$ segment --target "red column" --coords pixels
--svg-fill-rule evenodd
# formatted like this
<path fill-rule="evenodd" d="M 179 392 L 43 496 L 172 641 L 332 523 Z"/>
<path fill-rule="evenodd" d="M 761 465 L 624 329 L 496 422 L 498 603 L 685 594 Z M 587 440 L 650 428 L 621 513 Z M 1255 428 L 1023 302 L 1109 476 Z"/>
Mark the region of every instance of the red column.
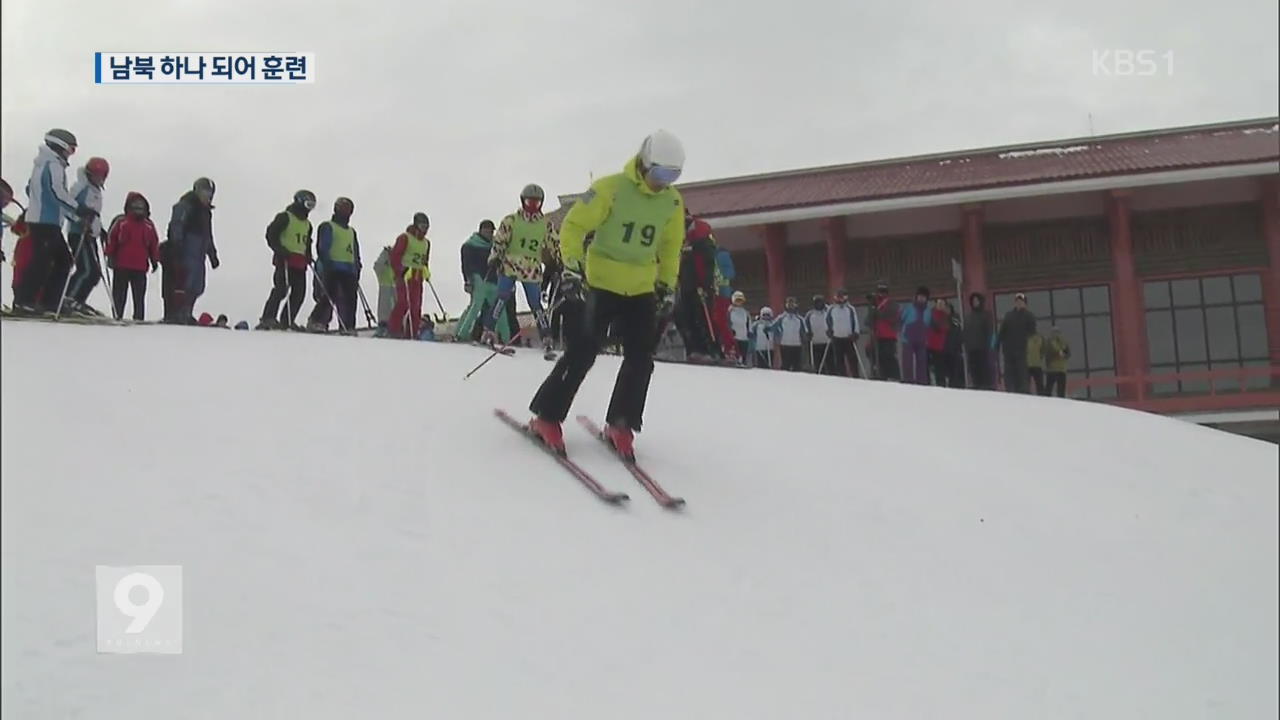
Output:
<path fill-rule="evenodd" d="M 1263 287 L 1267 328 L 1271 362 L 1280 364 L 1280 180 L 1273 176 L 1263 180 L 1261 200 L 1263 219 L 1263 231 L 1268 251 L 1271 272 L 1263 279 Z"/>
<path fill-rule="evenodd" d="M 984 214 L 981 206 L 965 206 L 963 214 L 963 254 L 964 290 L 967 295 L 974 292 L 988 294 L 983 239 Z M 958 307 L 968 307 L 968 302 L 961 297 L 958 301 Z M 988 308 L 993 306 L 990 298 L 988 298 Z"/>
<path fill-rule="evenodd" d="M 846 286 L 846 257 L 845 250 L 847 242 L 846 219 L 842 217 L 826 218 L 824 222 L 826 233 L 826 250 L 827 272 L 828 279 L 827 290 L 829 296 L 833 296 L 836 290 Z"/>
<path fill-rule="evenodd" d="M 781 223 L 766 225 L 765 232 L 765 249 L 767 268 L 768 296 L 769 304 L 777 312 L 785 305 L 786 289 L 785 258 L 787 237 L 786 226 Z"/>
<path fill-rule="evenodd" d="M 1135 377 L 1147 374 L 1149 363 L 1147 355 L 1144 307 L 1140 281 L 1137 275 L 1130 225 L 1130 196 L 1128 190 L 1112 190 L 1108 197 L 1108 214 L 1112 260 L 1114 273 L 1112 318 L 1115 341 L 1115 357 L 1118 376 Z M 1146 394 L 1145 384 L 1139 383 L 1119 387 L 1119 398 L 1142 400 Z"/>

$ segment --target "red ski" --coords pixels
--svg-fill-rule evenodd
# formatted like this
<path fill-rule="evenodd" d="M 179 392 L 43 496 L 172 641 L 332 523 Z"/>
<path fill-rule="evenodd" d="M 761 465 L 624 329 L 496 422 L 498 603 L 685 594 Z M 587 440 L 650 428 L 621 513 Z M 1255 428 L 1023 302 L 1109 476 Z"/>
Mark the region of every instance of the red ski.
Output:
<path fill-rule="evenodd" d="M 683 498 L 671 496 L 645 471 L 633 460 L 628 459 L 619 454 L 605 436 L 602 429 L 587 416 L 580 415 L 576 418 L 591 434 L 604 443 L 611 453 L 623 463 L 635 478 L 659 504 L 668 509 L 679 509 L 686 503 Z"/>
<path fill-rule="evenodd" d="M 499 408 L 494 411 L 499 418 L 553 458 L 599 498 L 608 503 L 617 505 L 630 499 L 626 493 L 611 491 L 605 488 L 588 473 L 565 455 L 560 454 L 548 446 L 538 437 L 530 432 L 526 424 L 517 420 L 505 411 Z"/>

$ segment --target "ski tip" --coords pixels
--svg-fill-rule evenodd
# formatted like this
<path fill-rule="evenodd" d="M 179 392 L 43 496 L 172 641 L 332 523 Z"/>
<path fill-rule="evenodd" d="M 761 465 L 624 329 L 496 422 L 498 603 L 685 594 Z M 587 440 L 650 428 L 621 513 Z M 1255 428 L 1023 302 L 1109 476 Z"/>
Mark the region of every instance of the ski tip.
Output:
<path fill-rule="evenodd" d="M 616 493 L 607 497 L 606 500 L 612 504 L 619 505 L 630 500 L 630 496 L 625 493 Z"/>
<path fill-rule="evenodd" d="M 670 500 L 663 504 L 663 507 L 673 510 L 680 510 L 684 508 L 686 504 L 685 500 L 682 498 L 671 498 Z"/>

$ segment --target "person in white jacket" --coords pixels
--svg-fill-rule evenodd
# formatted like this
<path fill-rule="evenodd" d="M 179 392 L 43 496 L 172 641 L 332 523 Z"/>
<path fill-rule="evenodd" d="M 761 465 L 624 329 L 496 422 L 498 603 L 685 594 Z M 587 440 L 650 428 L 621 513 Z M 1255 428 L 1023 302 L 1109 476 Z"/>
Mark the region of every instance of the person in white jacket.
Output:
<path fill-rule="evenodd" d="M 732 296 L 732 306 L 729 311 L 729 323 L 734 339 L 737 352 L 737 364 L 745 367 L 749 357 L 750 347 L 750 336 L 751 316 L 745 305 L 746 301 L 745 294 L 740 291 L 735 291 Z"/>
<path fill-rule="evenodd" d="M 773 315 L 772 309 L 766 306 L 760 309 L 758 318 L 751 325 L 751 346 L 753 350 L 754 366 L 760 368 L 772 368 L 772 352 L 774 344 Z"/>
<path fill-rule="evenodd" d="M 856 352 L 856 344 L 861 330 L 856 309 L 849 303 L 847 291 L 841 289 L 836 292 L 835 303 L 828 308 L 825 320 L 827 336 L 831 344 L 830 350 L 832 374 L 841 374 L 851 377 L 860 377 Z"/>
<path fill-rule="evenodd" d="M 29 200 L 25 215 L 32 247 L 31 259 L 24 273 L 21 285 L 15 288 L 14 311 L 18 314 L 36 314 L 56 311 L 59 307 L 71 264 L 71 253 L 62 231 L 63 220 L 78 217 L 92 217 L 93 211 L 78 204 L 67 189 L 65 171 L 71 155 L 76 151 L 77 139 L 68 131 L 56 128 L 47 132 L 34 160 L 32 174 L 26 188 Z"/>
<path fill-rule="evenodd" d="M 802 370 L 803 347 L 805 338 L 805 319 L 797 313 L 798 303 L 796 298 L 788 297 L 785 304 L 784 311 L 773 323 L 773 336 L 779 346 L 781 358 L 781 369 L 793 372 Z"/>
<path fill-rule="evenodd" d="M 99 263 L 99 240 L 105 241 L 105 234 L 100 218 L 103 205 L 103 189 L 109 173 L 109 164 L 103 157 L 93 157 L 77 171 L 77 181 L 69 191 L 79 206 L 89 208 L 94 214 L 87 220 L 78 216 L 71 220 L 67 232 L 68 244 L 75 253 L 72 272 L 68 281 L 64 312 L 69 308 L 74 313 L 101 315 L 98 311 L 88 306 L 88 298 L 102 278 L 102 270 Z"/>
<path fill-rule="evenodd" d="M 828 355 L 828 336 L 826 330 L 826 312 L 827 308 L 825 297 L 821 295 L 814 295 L 812 299 L 812 308 L 804 316 L 805 330 L 811 342 L 810 347 L 810 365 L 815 373 L 829 374 L 830 362 Z"/>

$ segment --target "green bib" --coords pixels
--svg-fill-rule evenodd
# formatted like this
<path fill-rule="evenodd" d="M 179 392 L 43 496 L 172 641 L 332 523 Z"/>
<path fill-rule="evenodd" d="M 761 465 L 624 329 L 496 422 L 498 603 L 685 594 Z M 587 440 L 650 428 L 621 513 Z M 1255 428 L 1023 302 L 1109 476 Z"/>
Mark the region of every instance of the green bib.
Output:
<path fill-rule="evenodd" d="M 355 264 L 355 231 L 350 227 L 344 227 L 334 222 L 327 223 L 331 229 L 332 241 L 329 251 L 329 260 L 338 263 Z"/>
<path fill-rule="evenodd" d="M 546 239 L 547 231 L 547 222 L 545 218 L 534 221 L 526 220 L 520 213 L 512 215 L 512 236 L 506 251 L 507 257 L 541 259 L 541 251 Z"/>
<path fill-rule="evenodd" d="M 609 216 L 595 233 L 595 237 L 590 247 L 590 253 L 600 255 L 617 262 L 635 265 L 656 265 L 657 240 L 678 207 L 676 191 L 668 188 L 656 194 L 645 193 L 633 182 L 622 182 L 619 186 L 614 197 Z"/>
<path fill-rule="evenodd" d="M 406 233 L 406 245 L 403 257 L 403 264 L 406 269 L 422 268 L 426 267 L 429 244 L 425 238 L 420 238 L 411 233 Z"/>
<path fill-rule="evenodd" d="M 299 218 L 291 212 L 286 212 L 288 219 L 288 224 L 281 234 L 279 241 L 280 246 L 289 253 L 302 255 L 306 254 L 307 240 L 311 233 L 311 223 L 307 220 Z"/>

